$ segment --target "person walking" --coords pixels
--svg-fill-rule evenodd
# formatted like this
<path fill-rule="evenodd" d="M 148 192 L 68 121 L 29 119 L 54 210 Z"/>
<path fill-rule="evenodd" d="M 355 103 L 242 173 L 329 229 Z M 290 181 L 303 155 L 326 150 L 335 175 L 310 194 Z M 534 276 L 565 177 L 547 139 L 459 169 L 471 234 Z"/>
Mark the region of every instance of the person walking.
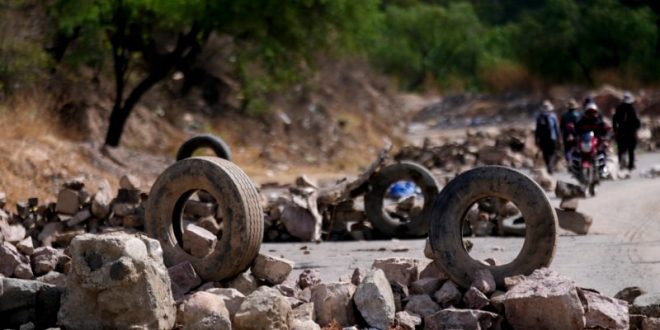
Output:
<path fill-rule="evenodd" d="M 617 144 L 618 157 L 620 166 L 625 167 L 626 163 L 629 170 L 635 170 L 635 151 L 637 143 L 637 132 L 639 129 L 641 124 L 638 115 L 634 106 L 635 99 L 631 93 L 626 92 L 621 103 L 616 108 L 612 121 L 613 129 Z M 625 159 L 626 152 L 628 155 L 628 160 Z"/>
<path fill-rule="evenodd" d="M 557 148 L 560 142 L 559 138 L 561 134 L 559 127 L 558 120 L 554 112 L 554 107 L 550 101 L 547 100 L 542 103 L 542 111 L 537 117 L 536 121 L 535 138 L 536 144 L 542 152 L 544 161 L 548 172 L 551 175 L 554 171 L 554 166 L 556 162 L 556 158 Z"/>

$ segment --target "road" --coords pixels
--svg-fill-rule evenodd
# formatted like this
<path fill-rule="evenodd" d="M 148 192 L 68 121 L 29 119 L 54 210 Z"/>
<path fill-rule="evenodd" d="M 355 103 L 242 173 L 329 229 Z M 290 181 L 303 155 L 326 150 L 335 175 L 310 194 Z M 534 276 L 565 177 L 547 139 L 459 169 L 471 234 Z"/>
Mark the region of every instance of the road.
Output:
<path fill-rule="evenodd" d="M 626 286 L 638 286 L 649 292 L 660 292 L 660 179 L 641 178 L 640 173 L 656 164 L 660 164 L 660 153 L 640 155 L 637 170 L 629 180 L 603 182 L 596 197 L 580 201 L 578 210 L 592 216 L 594 220 L 590 233 L 585 236 L 562 235 L 559 239 L 556 253 L 551 268 L 571 278 L 580 286 L 593 288 L 611 296 Z M 315 268 L 319 270 L 324 281 L 336 281 L 341 275 L 350 274 L 355 267 L 369 269 L 375 258 L 400 257 L 423 258 L 424 239 L 409 240 L 303 243 L 271 243 L 262 245 L 261 252 L 281 256 L 296 262 L 294 277 L 304 269 Z M 471 255 L 478 260 L 493 256 L 500 264 L 513 259 L 522 245 L 523 238 L 509 238 L 489 237 L 485 238 L 470 238 L 475 245 Z M 557 207 L 560 200 L 550 197 L 551 203 Z M 568 175 L 557 175 L 558 179 L 569 180 Z"/>

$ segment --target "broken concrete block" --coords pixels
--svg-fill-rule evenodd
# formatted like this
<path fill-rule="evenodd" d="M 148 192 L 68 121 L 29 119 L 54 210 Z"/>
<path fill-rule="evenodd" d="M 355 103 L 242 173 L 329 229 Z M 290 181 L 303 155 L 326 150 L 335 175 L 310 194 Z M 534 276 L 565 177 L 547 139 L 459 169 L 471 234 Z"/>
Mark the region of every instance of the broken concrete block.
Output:
<path fill-rule="evenodd" d="M 183 234 L 183 243 L 185 251 L 196 257 L 202 258 L 212 252 L 217 241 L 217 237 L 213 234 L 205 229 L 194 224 L 188 224 Z"/>
<path fill-rule="evenodd" d="M 285 281 L 292 270 L 295 263 L 292 261 L 268 255 L 259 254 L 255 259 L 251 269 L 253 275 L 258 278 L 272 284 L 279 284 Z"/>
<path fill-rule="evenodd" d="M 396 312 L 395 316 L 396 322 L 401 329 L 406 330 L 415 330 L 419 326 L 420 326 L 422 322 L 422 318 L 420 316 L 404 311 Z"/>
<path fill-rule="evenodd" d="M 205 291 L 214 294 L 221 298 L 223 300 L 226 307 L 229 312 L 229 315 L 234 315 L 239 310 L 240 306 L 245 299 L 245 295 L 235 289 L 231 288 L 213 288 Z"/>
<path fill-rule="evenodd" d="M 426 295 L 411 295 L 408 297 L 408 301 L 405 307 L 405 311 L 415 314 L 419 315 L 424 318 L 437 312 L 441 310 L 441 307 L 432 300 L 430 296 Z"/>
<path fill-rule="evenodd" d="M 333 282 L 331 283 L 323 283 L 315 285 L 311 287 L 311 299 L 314 304 L 314 308 L 316 313 L 316 320 L 321 326 L 325 326 L 334 320 L 342 326 L 349 326 L 356 323 L 355 306 L 353 300 L 353 296 L 357 288 L 352 283 L 340 282 Z"/>
<path fill-rule="evenodd" d="M 185 205 L 184 210 L 184 214 L 191 216 L 195 218 L 200 218 L 212 216 L 216 215 L 216 206 L 214 203 L 210 203 L 193 200 L 188 200 Z"/>
<path fill-rule="evenodd" d="M 495 280 L 490 270 L 486 269 L 482 269 L 475 272 L 472 277 L 472 282 L 471 286 L 474 287 L 486 295 L 489 295 L 496 290 L 496 285 Z"/>
<path fill-rule="evenodd" d="M 586 198 L 586 192 L 584 188 L 580 186 L 566 182 L 562 181 L 557 181 L 555 189 L 555 195 L 559 198 L 565 199 L 578 198 Z"/>
<path fill-rule="evenodd" d="M 246 272 L 243 272 L 227 283 L 227 287 L 237 289 L 241 294 L 248 295 L 257 289 L 259 286 L 257 279 L 251 274 Z"/>
<path fill-rule="evenodd" d="M 578 199 L 576 198 L 563 198 L 560 203 L 560 209 L 567 211 L 576 211 L 578 206 Z"/>
<path fill-rule="evenodd" d="M 139 190 L 141 185 L 140 181 L 137 177 L 130 174 L 126 174 L 121 177 L 119 182 L 120 188 L 124 189 L 133 190 Z"/>
<path fill-rule="evenodd" d="M 438 262 L 434 260 L 424 267 L 419 276 L 421 278 L 434 278 L 439 279 L 443 281 L 448 280 L 448 276 L 446 274 L 442 269 Z"/>
<path fill-rule="evenodd" d="M 50 247 L 38 247 L 31 256 L 31 263 L 35 273 L 38 276 L 45 274 L 56 269 L 58 264 L 66 258 L 63 252 L 57 249 Z"/>
<path fill-rule="evenodd" d="M 65 274 L 54 271 L 50 271 L 50 272 L 36 278 L 36 280 L 53 285 L 56 287 L 64 289 L 66 286 L 66 280 L 67 276 Z"/>
<path fill-rule="evenodd" d="M 88 220 L 92 217 L 91 211 L 87 208 L 77 212 L 73 217 L 66 222 L 66 223 L 68 227 L 72 227 L 77 225 Z"/>
<path fill-rule="evenodd" d="M 68 215 L 74 215 L 78 210 L 80 206 L 79 197 L 77 192 L 73 190 L 69 189 L 63 189 L 59 192 L 56 207 L 56 212 Z"/>
<path fill-rule="evenodd" d="M 380 329 L 387 329 L 393 324 L 395 313 L 395 308 L 392 290 L 389 283 L 382 270 L 376 269 L 369 273 L 357 288 L 353 299 L 357 308 L 369 326 Z"/>
<path fill-rule="evenodd" d="M 189 261 L 185 261 L 167 269 L 168 274 L 171 281 L 171 289 L 173 297 L 177 301 L 184 297 L 183 296 L 194 288 L 202 284 L 202 281 L 196 272 L 193 266 Z"/>
<path fill-rule="evenodd" d="M 34 250 L 34 246 L 32 237 L 28 236 L 17 244 L 16 245 L 17 249 L 22 253 L 27 256 L 29 256 L 33 254 Z"/>
<path fill-rule="evenodd" d="M 10 243 L 15 244 L 25 239 L 26 235 L 26 230 L 24 226 L 20 224 L 15 224 L 11 225 L 3 226 L 2 231 L 3 231 L 0 235 L 4 235 L 4 240 Z"/>
<path fill-rule="evenodd" d="M 315 315 L 314 307 L 313 303 L 304 303 L 299 306 L 293 309 L 292 313 L 291 330 L 321 330 L 321 327 L 314 321 Z"/>
<path fill-rule="evenodd" d="M 297 238 L 303 241 L 312 241 L 317 240 L 320 236 L 320 227 L 322 220 L 320 215 L 317 209 L 302 207 L 294 203 L 288 203 L 284 208 L 280 217 L 280 220 L 284 225 L 288 233 Z M 316 205 L 315 199 L 313 205 Z"/>
<path fill-rule="evenodd" d="M 622 300 L 617 299 L 604 296 L 596 292 L 578 288 L 578 293 L 582 299 L 583 306 L 585 310 L 586 324 L 586 328 L 596 328 L 624 330 L 629 328 L 629 320 L 628 303 Z"/>
<path fill-rule="evenodd" d="M 91 205 L 91 212 L 93 216 L 99 219 L 105 219 L 109 216 L 110 210 L 110 206 L 112 201 L 112 197 L 108 189 L 102 189 L 97 191 L 92 198 Z"/>
<path fill-rule="evenodd" d="M 376 259 L 371 266 L 374 268 L 382 269 L 390 283 L 397 282 L 409 287 L 411 283 L 419 279 L 419 261 L 411 258 L 387 258 L 383 259 Z"/>
<path fill-rule="evenodd" d="M 10 278 L 13 275 L 14 271 L 19 264 L 28 264 L 28 259 L 19 252 L 16 247 L 8 242 L 3 242 L 0 246 L 0 274 Z"/>
<path fill-rule="evenodd" d="M 580 212 L 574 211 L 565 211 L 560 209 L 556 209 L 555 208 L 558 220 L 558 223 L 560 227 L 573 232 L 580 235 L 586 235 L 588 232 L 592 223 L 593 223 L 593 219 L 589 216 Z"/>
<path fill-rule="evenodd" d="M 72 258 L 72 270 L 69 275 L 58 316 L 58 324 L 68 329 L 131 328 L 170 329 L 174 326 L 176 312 L 170 289 L 170 280 L 166 269 L 163 264 L 162 253 L 159 242 L 141 235 L 137 236 L 121 233 L 100 235 L 84 234 L 75 238 L 69 247 Z"/>
<path fill-rule="evenodd" d="M 20 263 L 22 264 L 17 265 L 14 271 L 14 276 L 17 278 L 21 279 L 30 280 L 34 279 L 34 275 L 31 268 L 29 264 L 25 263 Z"/>
<path fill-rule="evenodd" d="M 298 286 L 302 289 L 321 283 L 321 280 L 319 271 L 315 269 L 304 269 L 299 276 L 298 282 Z"/>
<path fill-rule="evenodd" d="M 444 281 L 438 278 L 426 277 L 427 278 L 422 278 L 410 284 L 410 292 L 413 294 L 424 294 L 431 295 L 440 289 Z"/>
<path fill-rule="evenodd" d="M 542 268 L 535 271 L 523 281 L 514 286 L 506 293 L 504 302 L 507 319 L 514 329 L 582 329 L 585 325 L 585 312 L 579 298 L 576 286 L 572 281 L 546 268 Z"/>
<path fill-rule="evenodd" d="M 475 287 L 471 286 L 466 292 L 463 297 L 463 302 L 464 300 L 465 306 L 469 309 L 473 309 L 478 310 L 482 309 L 490 304 L 490 300 L 485 294 Z"/>
<path fill-rule="evenodd" d="M 234 317 L 234 328 L 238 330 L 278 329 L 289 329 L 289 315 L 292 311 L 287 299 L 283 296 L 275 289 L 263 286 L 258 289 L 246 297 L 239 310 Z"/>

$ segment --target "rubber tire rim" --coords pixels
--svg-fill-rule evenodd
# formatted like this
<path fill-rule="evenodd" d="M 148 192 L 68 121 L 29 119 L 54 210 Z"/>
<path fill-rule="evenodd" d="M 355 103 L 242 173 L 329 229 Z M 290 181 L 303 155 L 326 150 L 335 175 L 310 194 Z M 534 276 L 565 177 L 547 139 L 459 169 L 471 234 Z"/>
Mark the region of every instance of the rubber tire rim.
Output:
<path fill-rule="evenodd" d="M 178 161 L 191 157 L 197 149 L 205 148 L 211 148 L 217 157 L 230 161 L 233 160 L 229 146 L 219 137 L 208 134 L 205 135 L 199 135 L 191 138 L 183 143 L 177 152 L 176 159 Z"/>

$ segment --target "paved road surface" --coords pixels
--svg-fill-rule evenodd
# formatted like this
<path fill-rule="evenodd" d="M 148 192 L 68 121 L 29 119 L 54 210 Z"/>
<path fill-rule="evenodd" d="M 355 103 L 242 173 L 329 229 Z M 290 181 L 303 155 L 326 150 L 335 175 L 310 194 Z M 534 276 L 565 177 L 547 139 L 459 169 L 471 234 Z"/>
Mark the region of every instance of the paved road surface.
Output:
<path fill-rule="evenodd" d="M 625 287 L 636 285 L 650 292 L 660 292 L 660 179 L 649 179 L 640 177 L 640 173 L 654 164 L 660 164 L 660 154 L 647 154 L 639 157 L 639 169 L 630 180 L 604 182 L 600 187 L 597 197 L 581 201 L 578 210 L 590 215 L 595 219 L 590 234 L 585 236 L 561 236 L 552 268 L 574 279 L 580 286 L 593 288 L 610 295 Z M 350 274 L 355 267 L 369 268 L 374 259 L 398 256 L 423 258 L 424 240 L 394 240 L 390 241 L 327 242 L 319 243 L 271 243 L 262 245 L 262 253 L 280 255 L 296 262 L 296 275 L 305 268 L 318 268 L 324 281 L 333 281 L 345 274 Z M 522 238 L 469 238 L 474 242 L 473 257 L 480 259 L 493 257 L 501 263 L 513 259 L 522 245 Z M 551 197 L 552 205 L 559 205 L 559 200 Z M 568 179 L 567 175 L 557 175 L 562 179 Z"/>

